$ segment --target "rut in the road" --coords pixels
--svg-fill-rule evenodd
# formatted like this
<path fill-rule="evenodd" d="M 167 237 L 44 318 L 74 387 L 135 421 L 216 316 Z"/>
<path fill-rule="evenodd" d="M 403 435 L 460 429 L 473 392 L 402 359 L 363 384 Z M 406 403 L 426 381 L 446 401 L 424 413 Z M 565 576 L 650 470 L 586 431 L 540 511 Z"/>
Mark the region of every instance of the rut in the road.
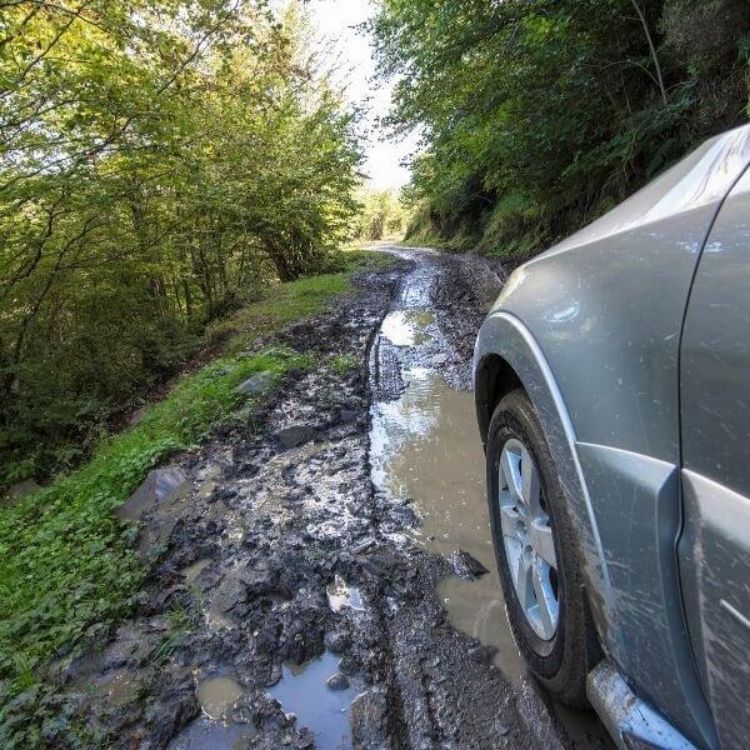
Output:
<path fill-rule="evenodd" d="M 473 422 L 470 395 L 450 389 L 448 381 L 465 387 L 469 370 L 465 352 L 456 348 L 445 334 L 448 328 L 453 335 L 461 326 L 471 328 L 481 314 L 480 304 L 473 304 L 459 263 L 445 263 L 430 254 L 405 254 L 415 260 L 415 267 L 407 273 L 376 341 L 371 358 L 371 378 L 376 396 L 372 409 L 373 423 L 370 452 L 381 530 L 409 562 L 415 574 L 411 587 L 397 595 L 385 585 L 379 602 L 387 602 L 388 645 L 393 654 L 396 682 L 407 713 L 406 734 L 410 748 L 479 748 L 528 747 L 532 743 L 516 710 L 512 688 L 493 662 L 491 650 L 451 627 L 437 595 L 438 582 L 454 573 L 445 556 L 425 553 L 433 547 L 423 533 L 399 523 L 392 510 L 413 503 L 420 514 L 433 509 L 442 514 L 461 510 L 460 492 L 452 495 L 445 488 L 461 489 L 460 470 L 470 471 L 472 466 L 455 466 L 450 453 L 463 448 L 458 442 L 466 437 L 454 431 L 438 432 L 445 390 L 457 396 L 466 409 L 464 424 Z M 447 318 L 445 309 L 435 305 L 437 290 L 448 283 L 464 299 L 465 307 Z M 483 465 L 479 464 L 477 478 L 469 475 L 464 480 L 472 486 L 481 481 Z M 472 429 L 472 448 L 481 452 Z"/>

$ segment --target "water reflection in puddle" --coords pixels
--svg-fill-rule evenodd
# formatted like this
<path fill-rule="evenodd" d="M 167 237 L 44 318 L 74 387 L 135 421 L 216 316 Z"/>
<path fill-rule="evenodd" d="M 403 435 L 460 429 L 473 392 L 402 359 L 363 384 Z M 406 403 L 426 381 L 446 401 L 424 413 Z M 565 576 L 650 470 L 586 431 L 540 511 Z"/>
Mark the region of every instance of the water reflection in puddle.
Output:
<path fill-rule="evenodd" d="M 382 334 L 395 346 L 416 346 L 425 342 L 430 337 L 425 330 L 434 320 L 432 313 L 420 310 L 399 310 L 389 313 L 385 318 L 381 327 Z"/>
<path fill-rule="evenodd" d="M 418 540 L 430 549 L 446 556 L 457 549 L 464 550 L 482 562 L 490 573 L 475 581 L 451 578 L 441 583 L 439 592 L 453 624 L 486 644 L 497 648 L 496 663 L 512 681 L 520 680 L 524 668 L 508 627 L 492 546 L 484 485 L 485 463 L 475 419 L 473 395 L 450 388 L 438 372 L 425 368 L 412 368 L 403 373 L 409 384 L 398 401 L 379 403 L 374 406 L 371 442 L 373 477 L 376 487 L 397 499 L 412 498 L 419 510 L 424 523 L 417 533 Z"/>
<path fill-rule="evenodd" d="M 225 676 L 208 679 L 200 683 L 197 690 L 197 697 L 203 711 L 208 717 L 217 721 L 225 719 L 228 712 L 244 694 L 243 687 L 232 678 Z"/>
<path fill-rule="evenodd" d="M 327 750 L 351 750 L 352 742 L 349 720 L 349 710 L 352 702 L 356 696 L 356 690 L 352 687 L 342 690 L 331 690 L 326 685 L 327 680 L 339 671 L 337 657 L 327 651 L 323 656 L 301 665 L 284 665 L 282 681 L 268 690 L 269 694 L 280 702 L 285 711 L 297 715 L 297 728 L 308 727 L 314 735 L 316 747 Z"/>
<path fill-rule="evenodd" d="M 169 750 L 244 750 L 257 733 L 253 727 L 245 724 L 227 724 L 219 723 L 203 718 L 192 723 L 175 738 L 169 745 Z"/>
<path fill-rule="evenodd" d="M 336 575 L 333 582 L 327 588 L 327 595 L 330 608 L 335 613 L 347 608 L 359 611 L 363 611 L 365 608 L 361 593 L 357 587 L 348 585 L 344 579 L 338 575 Z"/>

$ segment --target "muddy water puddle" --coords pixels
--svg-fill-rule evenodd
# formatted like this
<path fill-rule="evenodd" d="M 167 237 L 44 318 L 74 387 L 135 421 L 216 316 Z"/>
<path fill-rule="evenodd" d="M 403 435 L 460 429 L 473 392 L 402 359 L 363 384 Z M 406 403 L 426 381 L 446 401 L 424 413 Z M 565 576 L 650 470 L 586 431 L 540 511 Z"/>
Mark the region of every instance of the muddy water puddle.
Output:
<path fill-rule="evenodd" d="M 449 558 L 458 549 L 476 558 L 489 572 L 473 581 L 453 576 L 441 582 L 437 592 L 453 626 L 496 650 L 494 663 L 517 689 L 530 678 L 511 633 L 494 556 L 485 491 L 485 461 L 477 428 L 473 395 L 450 387 L 436 367 L 436 358 L 417 348 L 429 335 L 445 349 L 449 348 L 428 310 L 431 276 L 418 270 L 408 278 L 399 298 L 402 309 L 391 312 L 384 320 L 380 335 L 398 348 L 401 377 L 406 386 L 398 399 L 378 401 L 372 405 L 371 452 L 372 479 L 376 489 L 397 502 L 411 500 L 419 511 L 421 528 L 403 533 L 429 550 Z M 576 747 L 613 747 L 601 723 L 591 714 L 555 707 L 555 711 Z"/>
<path fill-rule="evenodd" d="M 246 724 L 228 724 L 218 723 L 204 718 L 193 722 L 170 743 L 168 750 L 245 750 L 257 733 L 254 728 Z"/>
<path fill-rule="evenodd" d="M 467 552 L 481 562 L 490 572 L 474 582 L 452 577 L 440 583 L 439 593 L 453 625 L 497 649 L 495 663 L 514 682 L 519 682 L 525 670 L 508 627 L 500 585 L 495 568 L 485 496 L 483 455 L 475 420 L 472 394 L 451 389 L 437 371 L 419 367 L 406 370 L 403 377 L 409 384 L 399 400 L 375 404 L 373 411 L 371 454 L 373 479 L 377 488 L 395 499 L 412 499 L 416 505 L 423 520 L 421 528 L 413 534 L 422 545 L 447 557 L 458 548 Z"/>
<path fill-rule="evenodd" d="M 395 346 L 419 346 L 428 339 L 427 327 L 435 321 L 432 313 L 421 310 L 397 310 L 389 313 L 382 322 L 381 333 Z"/>
<path fill-rule="evenodd" d="M 229 676 L 220 676 L 202 681 L 197 688 L 197 698 L 205 715 L 216 721 L 224 720 L 231 709 L 244 694 L 244 689 L 235 679 Z"/>
<path fill-rule="evenodd" d="M 343 689 L 332 690 L 327 685 L 328 680 L 339 672 L 339 662 L 337 657 L 329 652 L 320 657 L 300 665 L 285 664 L 281 681 L 268 690 L 269 694 L 280 702 L 285 711 L 296 715 L 298 728 L 306 727 L 314 734 L 316 747 L 327 750 L 349 750 L 353 747 L 349 719 L 349 709 L 358 692 L 351 685 Z"/>
<path fill-rule="evenodd" d="M 349 585 L 342 577 L 337 574 L 332 582 L 327 588 L 327 596 L 329 605 L 334 614 L 346 609 L 351 609 L 357 611 L 364 611 L 365 608 L 364 603 L 360 590 L 355 586 Z"/>

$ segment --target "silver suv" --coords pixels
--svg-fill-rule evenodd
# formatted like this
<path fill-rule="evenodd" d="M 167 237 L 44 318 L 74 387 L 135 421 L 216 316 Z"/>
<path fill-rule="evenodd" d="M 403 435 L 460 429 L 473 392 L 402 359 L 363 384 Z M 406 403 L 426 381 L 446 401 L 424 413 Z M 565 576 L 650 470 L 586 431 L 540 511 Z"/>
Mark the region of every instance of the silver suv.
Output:
<path fill-rule="evenodd" d="M 497 561 L 514 636 L 532 671 L 562 702 L 595 707 L 620 747 L 750 748 L 750 169 L 750 126 L 715 137 L 606 216 L 514 271 L 481 329 L 475 350 L 475 389 L 478 420 L 486 450 L 488 496 Z"/>

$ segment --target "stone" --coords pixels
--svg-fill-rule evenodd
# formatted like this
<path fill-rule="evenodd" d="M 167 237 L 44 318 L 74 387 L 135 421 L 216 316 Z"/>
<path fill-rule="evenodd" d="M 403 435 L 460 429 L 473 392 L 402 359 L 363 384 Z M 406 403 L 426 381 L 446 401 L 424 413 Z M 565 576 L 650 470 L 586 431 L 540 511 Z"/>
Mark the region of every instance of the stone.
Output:
<path fill-rule="evenodd" d="M 235 389 L 237 393 L 248 396 L 258 395 L 268 390 L 275 380 L 275 376 L 273 372 L 269 371 L 263 371 L 252 376 L 238 385 Z"/>
<path fill-rule="evenodd" d="M 338 655 L 344 654 L 349 647 L 351 642 L 347 634 L 334 631 L 332 632 L 327 632 L 325 636 L 325 647 L 332 653 Z"/>
<path fill-rule="evenodd" d="M 33 493 L 41 489 L 40 485 L 33 479 L 28 479 L 24 481 L 16 484 L 9 489 L 8 494 L 11 503 L 18 501 L 24 497 Z"/>
<path fill-rule="evenodd" d="M 216 591 L 212 599 L 210 609 L 212 614 L 222 616 L 228 615 L 233 609 L 247 600 L 248 593 L 247 586 L 238 576 L 227 576 Z"/>
<path fill-rule="evenodd" d="M 439 353 L 434 355 L 431 360 L 433 365 L 438 366 L 446 364 L 448 360 L 448 355 L 444 353 Z"/>
<path fill-rule="evenodd" d="M 140 667 L 144 665 L 152 653 L 154 648 L 153 641 L 146 634 L 130 625 L 123 625 L 118 628 L 115 639 L 108 645 L 104 653 L 104 663 L 106 668 L 113 669 L 128 666 Z"/>
<path fill-rule="evenodd" d="M 121 506 L 115 510 L 115 514 L 118 518 L 130 520 L 137 520 L 147 511 L 159 504 L 173 501 L 190 486 L 184 471 L 178 466 L 171 465 L 150 471 L 147 478 Z"/>
<path fill-rule="evenodd" d="M 449 560 L 455 575 L 466 580 L 475 580 L 488 573 L 487 568 L 479 561 L 468 553 L 460 549 L 455 551 L 450 555 Z"/>
<path fill-rule="evenodd" d="M 275 436 L 279 443 L 286 449 L 294 448 L 311 441 L 317 437 L 318 431 L 313 427 L 309 425 L 294 425 L 275 432 Z"/>
<path fill-rule="evenodd" d="M 326 683 L 329 690 L 336 691 L 346 690 L 350 685 L 349 679 L 342 672 L 338 672 L 327 679 Z"/>
<path fill-rule="evenodd" d="M 143 406 L 135 410 L 131 415 L 128 421 L 129 426 L 134 426 L 142 422 L 147 412 L 147 407 Z"/>
<path fill-rule="evenodd" d="M 338 419 L 339 423 L 344 424 L 350 424 L 356 421 L 358 416 L 356 411 L 349 409 L 341 409 L 338 414 Z"/>

